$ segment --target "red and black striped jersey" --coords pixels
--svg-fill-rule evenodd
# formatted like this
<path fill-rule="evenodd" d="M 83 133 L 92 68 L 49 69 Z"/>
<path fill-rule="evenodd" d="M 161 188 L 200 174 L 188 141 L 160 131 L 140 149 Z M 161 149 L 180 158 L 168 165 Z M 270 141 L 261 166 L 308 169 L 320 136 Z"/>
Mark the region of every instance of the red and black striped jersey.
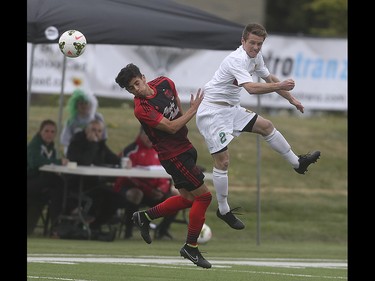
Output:
<path fill-rule="evenodd" d="M 154 95 L 144 98 L 134 97 L 134 114 L 141 124 L 152 143 L 154 148 L 158 153 L 160 160 L 165 160 L 176 156 L 192 148 L 193 146 L 187 137 L 188 129 L 186 125 L 182 127 L 179 131 L 174 134 L 170 134 L 155 128 L 163 118 L 174 120 L 178 118 L 182 115 L 179 109 L 176 98 L 178 95 L 173 81 L 166 77 L 162 76 L 148 82 L 148 84 L 154 91 Z"/>

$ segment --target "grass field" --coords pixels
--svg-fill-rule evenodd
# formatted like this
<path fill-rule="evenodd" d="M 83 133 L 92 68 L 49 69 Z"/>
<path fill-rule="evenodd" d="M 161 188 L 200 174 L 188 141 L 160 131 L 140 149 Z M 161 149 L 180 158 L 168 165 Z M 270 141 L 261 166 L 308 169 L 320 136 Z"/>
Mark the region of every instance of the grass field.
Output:
<path fill-rule="evenodd" d="M 93 281 L 124 280 L 128 281 L 165 280 L 195 280 L 199 281 L 238 280 L 250 281 L 255 280 L 273 281 L 278 280 L 318 281 L 325 280 L 347 280 L 347 263 L 345 248 L 339 245 L 322 243 L 267 243 L 257 246 L 249 240 L 240 242 L 235 239 L 221 241 L 215 238 L 200 247 L 203 254 L 212 264 L 212 269 L 198 268 L 189 261 L 179 256 L 178 252 L 183 243 L 183 237 L 172 241 L 154 241 L 150 246 L 137 237 L 131 241 L 117 240 L 110 242 L 59 240 L 33 238 L 28 240 L 28 251 L 27 280 L 60 280 Z M 236 231 L 227 229 L 233 235 Z"/>
<path fill-rule="evenodd" d="M 319 149 L 323 155 L 318 162 L 310 167 L 306 175 L 299 175 L 261 139 L 257 151 L 257 137 L 249 133 L 234 140 L 230 146 L 231 164 L 229 172 L 230 190 L 229 200 L 232 208 L 241 205 L 242 217 L 246 227 L 243 231 L 232 230 L 216 218 L 215 213 L 217 206 L 215 199 L 208 209 L 206 221 L 213 231 L 212 241 L 200 247 L 204 256 L 213 263 L 213 268 L 206 270 L 198 268 L 179 256 L 179 250 L 183 243 L 186 233 L 185 225 L 172 224 L 171 232 L 175 239 L 171 241 L 155 241 L 150 245 L 145 244 L 138 235 L 129 241 L 118 238 L 113 242 L 58 240 L 44 238 L 37 234 L 27 239 L 27 251 L 28 259 L 27 270 L 28 280 L 143 280 L 310 280 L 347 280 L 347 184 L 347 116 L 335 114 L 326 114 L 309 116 L 281 114 L 273 115 L 261 114 L 271 120 L 287 139 L 297 154 Z M 115 107 L 105 106 L 99 109 L 106 119 L 109 135 L 108 145 L 117 152 L 135 137 L 140 126 L 126 102 Z M 57 103 L 50 106 L 32 105 L 30 109 L 28 141 L 37 130 L 41 120 L 47 118 L 58 119 Z M 190 138 L 199 152 L 199 164 L 211 170 L 211 159 L 193 120 L 189 123 Z M 260 213 L 257 213 L 258 184 L 259 185 Z M 257 156 L 260 152 L 260 170 L 257 170 Z M 211 182 L 207 182 L 210 189 L 214 192 Z"/>

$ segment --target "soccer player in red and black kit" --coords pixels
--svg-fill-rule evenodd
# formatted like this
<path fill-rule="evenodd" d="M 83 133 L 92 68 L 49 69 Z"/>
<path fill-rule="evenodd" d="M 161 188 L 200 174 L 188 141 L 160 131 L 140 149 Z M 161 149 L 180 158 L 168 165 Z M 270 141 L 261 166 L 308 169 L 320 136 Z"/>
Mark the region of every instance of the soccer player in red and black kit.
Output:
<path fill-rule="evenodd" d="M 149 244 L 152 242 L 149 232 L 149 225 L 152 220 L 161 217 L 170 216 L 183 209 L 190 208 L 188 228 L 186 242 L 179 252 L 181 256 L 191 261 L 198 266 L 205 268 L 211 268 L 211 264 L 202 256 L 198 248 L 197 240 L 205 220 L 205 213 L 212 199 L 211 193 L 204 182 L 204 175 L 197 165 L 197 151 L 187 137 L 188 129 L 186 125 L 195 115 L 199 106 L 203 99 L 203 94 L 199 88 L 195 97 L 191 95 L 189 110 L 183 113 L 179 97 L 173 81 L 166 77 L 162 76 L 148 82 L 137 66 L 131 63 L 122 68 L 115 80 L 121 88 L 125 88 L 130 93 L 134 95 L 134 114 L 141 124 L 158 154 L 160 162 L 167 172 L 172 177 L 174 184 L 180 195 L 170 197 L 161 203 L 145 211 L 138 211 L 133 214 L 133 220 L 135 224 L 140 229 L 141 235 L 145 242 Z"/>

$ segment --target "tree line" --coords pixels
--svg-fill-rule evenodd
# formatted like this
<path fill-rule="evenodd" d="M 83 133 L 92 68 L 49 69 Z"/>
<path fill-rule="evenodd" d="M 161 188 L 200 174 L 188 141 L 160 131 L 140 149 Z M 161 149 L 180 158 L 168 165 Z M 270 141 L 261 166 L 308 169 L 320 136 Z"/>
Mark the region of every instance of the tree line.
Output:
<path fill-rule="evenodd" d="M 348 5 L 347 0 L 268 0 L 266 3 L 266 9 L 265 26 L 269 33 L 278 34 L 304 35 L 309 36 L 346 38 L 348 34 Z"/>

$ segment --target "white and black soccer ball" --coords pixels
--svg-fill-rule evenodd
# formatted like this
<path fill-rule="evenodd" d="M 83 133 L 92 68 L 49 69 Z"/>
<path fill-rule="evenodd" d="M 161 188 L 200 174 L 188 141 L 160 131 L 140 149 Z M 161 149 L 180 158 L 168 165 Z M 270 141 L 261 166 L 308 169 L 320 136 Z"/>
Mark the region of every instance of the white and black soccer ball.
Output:
<path fill-rule="evenodd" d="M 79 31 L 77 30 L 70 30 L 66 31 L 60 36 L 59 41 L 59 48 L 62 53 L 67 57 L 74 58 L 78 57 L 84 53 L 87 43 L 85 36 Z"/>
<path fill-rule="evenodd" d="M 202 227 L 200 234 L 197 241 L 200 244 L 204 244 L 208 242 L 212 237 L 212 232 L 210 227 L 206 224 L 205 223 Z"/>

